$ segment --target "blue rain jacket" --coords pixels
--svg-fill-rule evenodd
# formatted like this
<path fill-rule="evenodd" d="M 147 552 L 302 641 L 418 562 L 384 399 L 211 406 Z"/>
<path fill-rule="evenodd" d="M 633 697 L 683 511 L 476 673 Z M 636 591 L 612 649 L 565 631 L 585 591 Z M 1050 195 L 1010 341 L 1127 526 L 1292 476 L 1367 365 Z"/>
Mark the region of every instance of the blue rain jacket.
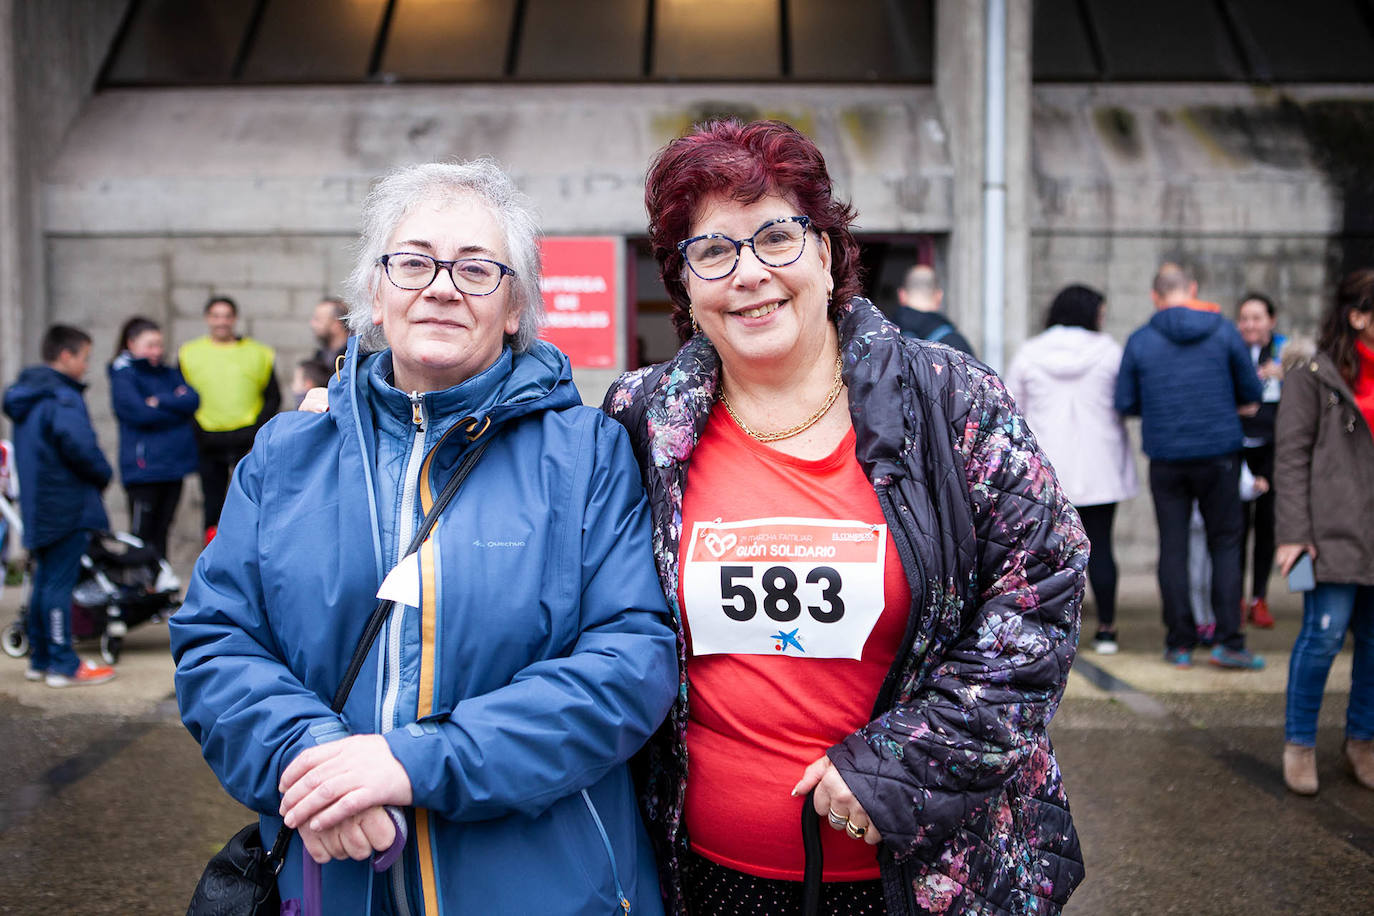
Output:
<path fill-rule="evenodd" d="M 179 370 L 173 366 L 151 364 L 148 360 L 135 358 L 125 350 L 108 367 L 112 407 L 119 421 L 119 470 L 124 485 L 178 481 L 198 468 L 198 454 L 193 416 L 199 404 L 199 395 L 188 386 Z M 148 397 L 157 397 L 156 408 L 147 404 Z"/>
<path fill-rule="evenodd" d="M 100 449 L 82 396 L 86 385 L 44 364 L 25 368 L 4 395 L 4 411 L 15 423 L 14 437 L 25 548 L 35 549 L 47 546 L 79 529 L 105 530 L 109 525 L 100 494 L 112 476 L 112 469 Z"/>
<path fill-rule="evenodd" d="M 278 780 L 289 762 L 310 746 L 354 733 L 383 733 L 414 787 L 406 855 L 391 872 L 374 876 L 369 863 L 335 862 L 323 867 L 324 913 L 624 913 L 660 913 L 661 903 L 652 852 L 636 805 L 626 762 L 661 722 L 677 693 L 676 645 L 652 559 L 648 510 L 627 436 L 619 425 L 580 403 L 565 356 L 544 342 L 517 356 L 506 350 L 492 367 L 455 388 L 411 398 L 389 385 L 390 352 L 359 358 L 354 340 L 342 375 L 331 382 L 329 414 L 284 413 L 267 424 L 234 476 L 218 534 L 197 563 L 184 606 L 171 622 L 177 693 L 184 721 L 230 795 L 261 814 L 261 830 L 268 845 L 280 826 Z M 420 606 L 397 609 L 378 636 L 340 717 L 328 708 L 388 573 L 427 508 L 470 448 L 489 436 L 492 442 L 420 551 Z M 296 838 L 279 883 L 284 898 L 300 897 L 302 843 Z"/>

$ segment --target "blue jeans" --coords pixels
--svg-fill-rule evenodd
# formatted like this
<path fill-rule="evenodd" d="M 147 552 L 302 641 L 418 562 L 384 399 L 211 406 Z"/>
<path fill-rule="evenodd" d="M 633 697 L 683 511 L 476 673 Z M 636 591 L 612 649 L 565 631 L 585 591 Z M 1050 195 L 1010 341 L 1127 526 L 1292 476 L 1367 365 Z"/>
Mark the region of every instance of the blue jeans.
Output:
<path fill-rule="evenodd" d="M 1285 737 L 1288 742 L 1309 746 L 1315 745 L 1318 714 L 1331 664 L 1342 647 L 1347 629 L 1352 631 L 1354 638 L 1353 672 L 1346 724 L 1346 737 L 1360 740 L 1374 739 L 1374 586 L 1327 583 L 1320 583 L 1305 595 L 1302 626 L 1290 659 L 1287 695 Z"/>
<path fill-rule="evenodd" d="M 72 591 L 79 578 L 80 560 L 88 545 L 90 532 L 81 528 L 50 544 L 34 550 L 36 564 L 32 594 L 26 625 L 30 643 L 30 668 L 70 676 L 75 674 L 80 662 L 72 647 L 71 620 Z"/>

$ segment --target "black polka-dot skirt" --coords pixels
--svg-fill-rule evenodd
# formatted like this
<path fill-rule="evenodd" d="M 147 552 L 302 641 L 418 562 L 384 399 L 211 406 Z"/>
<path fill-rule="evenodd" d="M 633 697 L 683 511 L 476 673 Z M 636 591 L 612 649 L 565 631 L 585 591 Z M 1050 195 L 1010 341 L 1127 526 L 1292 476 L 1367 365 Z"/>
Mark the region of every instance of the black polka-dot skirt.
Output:
<path fill-rule="evenodd" d="M 688 912 L 693 916 L 801 916 L 803 905 L 803 882 L 762 878 L 727 868 L 690 852 L 683 862 L 684 890 Z M 822 885 L 821 912 L 824 916 L 880 916 L 887 912 L 881 882 L 873 880 L 852 882 L 827 882 Z"/>

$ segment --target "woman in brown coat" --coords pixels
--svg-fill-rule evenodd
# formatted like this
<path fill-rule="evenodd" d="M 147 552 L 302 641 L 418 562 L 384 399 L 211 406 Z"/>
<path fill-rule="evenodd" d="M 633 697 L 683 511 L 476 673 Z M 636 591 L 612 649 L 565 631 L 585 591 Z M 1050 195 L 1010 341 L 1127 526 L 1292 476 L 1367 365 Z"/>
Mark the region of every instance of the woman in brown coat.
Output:
<path fill-rule="evenodd" d="M 1285 783 L 1295 793 L 1310 795 L 1318 790 L 1315 748 L 1317 718 L 1328 672 L 1349 628 L 1354 634 L 1354 660 L 1344 748 L 1346 763 L 1361 784 L 1374 790 L 1374 270 L 1364 269 L 1349 274 L 1340 285 L 1335 302 L 1324 318 L 1316 354 L 1290 354 L 1276 428 L 1277 561 L 1286 576 L 1304 552 L 1315 562 L 1315 587 L 1305 592 L 1302 627 L 1290 658 L 1283 767 Z"/>

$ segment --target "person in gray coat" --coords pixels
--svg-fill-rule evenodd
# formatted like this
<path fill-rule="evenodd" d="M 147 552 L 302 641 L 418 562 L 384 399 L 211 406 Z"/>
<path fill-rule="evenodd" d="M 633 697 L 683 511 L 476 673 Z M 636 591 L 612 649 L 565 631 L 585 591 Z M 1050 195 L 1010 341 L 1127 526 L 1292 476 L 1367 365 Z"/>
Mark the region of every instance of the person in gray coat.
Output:
<path fill-rule="evenodd" d="M 1312 795 L 1318 791 L 1315 745 L 1318 714 L 1331 664 L 1350 629 L 1354 636 L 1354 658 L 1343 755 L 1359 783 L 1374 790 L 1374 270 L 1362 269 L 1347 275 L 1324 319 L 1315 354 L 1290 343 L 1276 429 L 1277 563 L 1285 576 L 1305 553 L 1315 563 L 1315 587 L 1305 592 L 1302 626 L 1290 658 L 1283 764 L 1285 784 L 1297 794 Z"/>

